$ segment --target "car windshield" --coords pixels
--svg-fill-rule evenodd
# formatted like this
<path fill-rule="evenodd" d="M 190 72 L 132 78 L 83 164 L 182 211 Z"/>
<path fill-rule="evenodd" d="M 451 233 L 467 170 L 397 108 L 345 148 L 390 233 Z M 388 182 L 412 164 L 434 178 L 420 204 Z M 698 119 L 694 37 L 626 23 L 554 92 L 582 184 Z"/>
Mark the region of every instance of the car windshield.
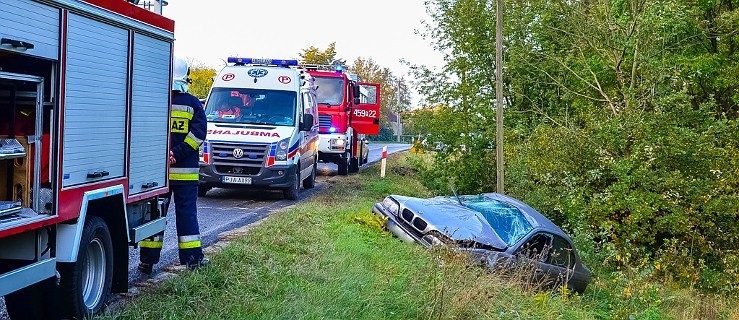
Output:
<path fill-rule="evenodd" d="M 317 87 L 316 91 L 317 101 L 318 104 L 334 106 L 341 105 L 344 93 L 344 79 L 339 77 L 315 77 L 314 83 Z"/>
<path fill-rule="evenodd" d="M 296 101 L 297 93 L 293 91 L 235 88 L 214 88 L 207 100 L 207 104 L 205 108 L 206 115 L 209 122 L 222 123 L 255 124 L 283 126 L 295 126 Z"/>
<path fill-rule="evenodd" d="M 463 205 L 482 214 L 482 215 L 495 231 L 502 240 L 509 246 L 513 245 L 533 229 L 533 228 L 524 215 L 518 208 L 500 201 L 491 199 L 482 195 L 477 195 L 473 196 L 459 196 Z"/>

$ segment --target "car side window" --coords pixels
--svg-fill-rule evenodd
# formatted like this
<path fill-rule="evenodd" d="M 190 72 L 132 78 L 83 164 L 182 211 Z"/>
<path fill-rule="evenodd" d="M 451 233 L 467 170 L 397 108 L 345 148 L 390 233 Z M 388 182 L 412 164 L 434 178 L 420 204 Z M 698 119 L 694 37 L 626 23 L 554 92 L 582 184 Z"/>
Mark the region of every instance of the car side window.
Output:
<path fill-rule="evenodd" d="M 520 247 L 515 253 L 525 256 L 533 260 L 543 261 L 547 261 L 549 256 L 548 254 L 551 247 L 552 240 L 552 236 L 547 234 L 542 233 L 538 233 L 533 236 Z"/>
<path fill-rule="evenodd" d="M 575 257 L 573 249 L 569 241 L 559 236 L 553 236 L 552 246 L 549 257 L 548 263 L 558 266 L 570 269 L 574 267 L 575 261 Z"/>

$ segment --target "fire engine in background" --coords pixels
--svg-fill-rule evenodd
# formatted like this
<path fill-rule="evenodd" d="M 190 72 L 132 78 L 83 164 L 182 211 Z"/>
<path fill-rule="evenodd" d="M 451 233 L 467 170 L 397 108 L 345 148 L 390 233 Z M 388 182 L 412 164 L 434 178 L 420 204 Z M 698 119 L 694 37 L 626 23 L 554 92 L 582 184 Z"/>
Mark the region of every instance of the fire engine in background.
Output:
<path fill-rule="evenodd" d="M 165 229 L 159 197 L 168 191 L 169 118 L 171 66 L 174 25 L 173 21 L 122 0 L 0 0 L 0 152 L 0 296 L 4 296 L 9 315 L 15 319 L 85 318 L 101 310 L 111 292 L 126 292 L 128 287 L 129 247 Z"/>
<path fill-rule="evenodd" d="M 199 194 L 203 196 L 212 187 L 235 187 L 283 190 L 285 198 L 296 200 L 302 183 L 306 189 L 315 187 L 318 141 L 318 126 L 316 93 L 312 77 L 302 69 L 297 68 L 298 60 L 229 58 L 228 62 L 233 64 L 223 68 L 216 78 L 209 95 L 205 111 L 208 119 L 208 137 L 201 150 L 200 183 Z"/>
<path fill-rule="evenodd" d="M 322 66 L 311 66 L 307 65 L 308 73 L 315 78 L 318 105 L 319 131 L 320 140 L 319 147 L 319 161 L 338 164 L 339 175 L 345 175 L 351 172 L 358 172 L 361 165 L 366 163 L 369 149 L 364 135 L 377 135 L 379 131 L 380 105 L 380 84 L 361 83 L 357 76 L 345 73 L 341 66 L 337 66 L 334 71 L 319 70 Z"/>

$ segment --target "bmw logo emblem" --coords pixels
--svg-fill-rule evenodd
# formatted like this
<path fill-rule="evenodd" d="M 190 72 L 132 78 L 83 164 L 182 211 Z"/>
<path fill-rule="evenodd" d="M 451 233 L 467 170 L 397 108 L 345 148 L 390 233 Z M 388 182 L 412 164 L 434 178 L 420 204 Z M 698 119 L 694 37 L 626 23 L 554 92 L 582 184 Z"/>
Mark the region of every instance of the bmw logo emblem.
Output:
<path fill-rule="evenodd" d="M 242 149 L 238 148 L 237 148 L 233 150 L 233 154 L 234 158 L 239 159 L 243 157 L 244 153 Z"/>

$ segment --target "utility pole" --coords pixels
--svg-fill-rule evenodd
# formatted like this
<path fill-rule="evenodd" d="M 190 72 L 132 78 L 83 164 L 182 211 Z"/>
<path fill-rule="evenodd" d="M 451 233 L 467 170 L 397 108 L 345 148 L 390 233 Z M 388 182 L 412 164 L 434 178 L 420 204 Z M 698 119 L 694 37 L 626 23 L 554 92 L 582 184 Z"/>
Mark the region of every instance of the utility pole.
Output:
<path fill-rule="evenodd" d="M 496 0 L 497 5 L 496 12 L 496 167 L 497 193 L 504 194 L 504 159 L 503 136 L 503 96 L 502 63 L 502 45 L 503 13 L 503 0 Z"/>

